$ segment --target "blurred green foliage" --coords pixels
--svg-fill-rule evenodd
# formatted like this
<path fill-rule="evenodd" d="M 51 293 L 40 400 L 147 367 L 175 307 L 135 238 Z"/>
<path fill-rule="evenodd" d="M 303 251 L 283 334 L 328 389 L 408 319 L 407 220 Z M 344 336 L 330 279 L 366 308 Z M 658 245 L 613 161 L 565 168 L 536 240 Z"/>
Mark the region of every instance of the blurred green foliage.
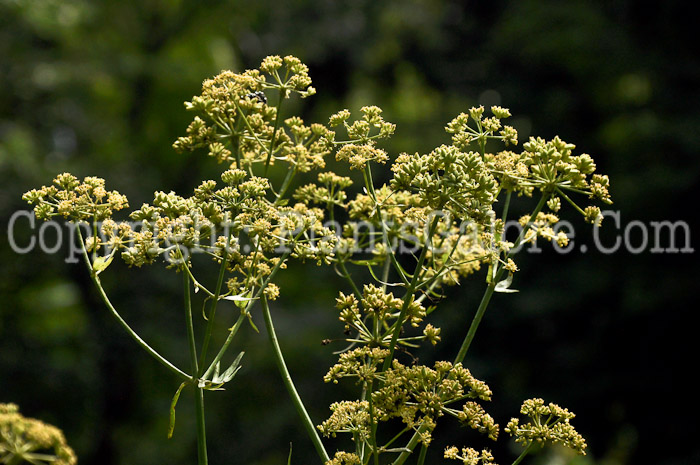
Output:
<path fill-rule="evenodd" d="M 509 106 L 522 140 L 532 133 L 574 141 L 582 151 L 591 153 L 612 181 L 612 194 L 625 226 L 631 220 L 683 220 L 695 228 L 700 165 L 700 55 L 693 47 L 696 24 L 682 2 L 520 1 L 471 2 L 440 0 L 241 2 L 178 0 L 115 1 L 61 0 L 0 0 L 0 274 L 0 402 L 16 402 L 25 413 L 61 427 L 84 465 L 185 463 L 195 452 L 193 417 L 186 402 L 181 402 L 174 439 L 166 440 L 169 401 L 178 384 L 133 345 L 102 308 L 81 265 L 65 263 L 66 252 L 17 254 L 9 247 L 8 224 L 12 213 L 25 208 L 20 195 L 63 171 L 105 177 L 109 185 L 127 195 L 133 208 L 150 199 L 154 190 L 186 192 L 219 168 L 202 154 L 179 156 L 169 147 L 189 121 L 181 103 L 197 93 L 202 80 L 223 70 L 253 68 L 267 54 L 295 54 L 309 65 L 318 95 L 296 107 L 307 120 L 322 120 L 342 107 L 383 106 L 387 120 L 397 123 L 396 135 L 388 144 L 389 153 L 426 151 L 446 140 L 444 123 L 473 104 Z M 602 254 L 592 250 L 589 229 L 574 218 L 578 241 L 589 244 L 589 252 L 526 254 L 516 281 L 520 294 L 499 297 L 485 319 L 467 364 L 496 391 L 494 416 L 503 425 L 525 397 L 542 396 L 578 412 L 576 425 L 590 443 L 590 456 L 578 461 L 554 451 L 537 463 L 692 463 L 700 460 L 691 412 L 698 402 L 687 381 L 694 369 L 692 325 L 688 323 L 698 276 L 695 254 Z M 293 441 L 292 463 L 314 463 L 314 453 L 297 422 L 262 336 L 247 330 L 240 341 L 247 351 L 242 372 L 228 391 L 207 397 L 211 463 L 284 464 Z M 319 422 L 327 416 L 327 404 L 342 397 L 342 387 L 324 386 L 321 378 L 335 357 L 320 341 L 341 331 L 332 304 L 341 279 L 310 266 L 299 266 L 282 277 L 283 300 L 277 307 L 278 330 L 302 398 L 311 399 L 310 415 Z M 178 282 L 171 274 L 129 270 L 115 264 L 104 281 L 117 307 L 153 346 L 186 366 L 186 354 L 178 352 L 186 333 L 178 308 Z M 439 313 L 444 341 L 459 340 L 484 285 L 477 279 L 457 289 Z M 26 246 L 33 232 L 26 217 L 15 222 L 12 239 Z M 465 443 L 473 436 L 453 425 L 443 432 L 444 443 Z M 457 349 L 445 343 L 425 358 L 450 357 Z M 601 236 L 606 245 L 619 233 L 610 221 Z M 505 464 L 510 452 L 505 440 L 495 455 Z M 221 314 L 222 324 L 232 324 L 232 315 Z"/>

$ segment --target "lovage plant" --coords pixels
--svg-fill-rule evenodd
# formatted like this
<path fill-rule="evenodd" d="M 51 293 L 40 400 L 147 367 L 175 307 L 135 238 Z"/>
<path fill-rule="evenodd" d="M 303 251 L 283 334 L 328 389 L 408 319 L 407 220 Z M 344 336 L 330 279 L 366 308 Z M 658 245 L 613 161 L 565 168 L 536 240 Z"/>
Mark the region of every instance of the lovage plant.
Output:
<path fill-rule="evenodd" d="M 307 124 L 297 116 L 284 115 L 285 101 L 296 94 L 303 99 L 314 94 L 307 67 L 296 58 L 266 57 L 258 69 L 237 73 L 226 71 L 203 83 L 202 92 L 185 105 L 195 115 L 185 134 L 172 145 L 178 153 L 203 150 L 224 167 L 220 180 L 205 180 L 188 196 L 156 191 L 153 200 L 130 213 L 128 222 L 114 219 L 116 213 L 128 207 L 128 200 L 118 192 L 107 190 L 104 179 L 60 174 L 51 185 L 24 194 L 39 219 L 65 218 L 77 224 L 75 231 L 92 281 L 110 313 L 133 339 L 181 382 L 173 398 L 170 434 L 180 393 L 189 386 L 195 393 L 199 465 L 208 464 L 204 396 L 230 383 L 239 370 L 242 352 L 234 357 L 227 354 L 240 328 L 255 327 L 251 314 L 260 311 L 286 388 L 321 462 L 332 465 L 425 463 L 434 428 L 447 415 L 496 441 L 502 430 L 486 408 L 493 395 L 487 384 L 475 377 L 463 363 L 494 293 L 515 291 L 510 287 L 518 267 L 513 257 L 524 244 L 543 239 L 566 245 L 567 235 L 554 229 L 561 206 L 570 205 L 593 224 L 601 219 L 599 206 L 581 205 L 571 197 L 610 203 L 607 176 L 595 174 L 596 167 L 590 155 L 575 154 L 573 145 L 558 139 L 530 138 L 519 151 L 516 129 L 503 123 L 511 114 L 505 107 L 472 108 L 448 122 L 446 142 L 428 153 L 389 155 L 380 144 L 396 130 L 376 106 L 364 106 L 357 115 L 345 109 L 331 116 L 327 124 Z M 282 293 L 275 280 L 294 259 L 331 267 L 346 281 L 334 302 L 347 344 L 323 380 L 330 383 L 355 383 L 357 396 L 331 404 L 328 419 L 312 421 L 289 373 L 274 328 L 271 307 Z M 143 340 L 114 307 L 100 281 L 117 255 L 133 268 L 160 263 L 180 275 L 191 366 L 179 368 Z M 450 287 L 469 277 L 482 277 L 485 269 L 485 291 L 471 321 L 464 321 L 463 340 L 452 361 L 438 360 L 424 366 L 413 362 L 407 349 L 441 342 L 441 330 L 429 322 Z M 541 399 L 524 400 L 520 418 L 512 418 L 503 430 L 525 448 L 514 464 L 542 443 L 560 443 L 584 455 L 586 443 L 571 424 L 572 412 Z M 492 452 L 460 445 L 448 447 L 442 455 L 466 464 L 493 463 Z M 513 196 L 533 199 L 530 213 L 519 218 L 519 235 L 505 237 Z M 215 313 L 224 304 L 239 310 L 238 319 L 231 328 L 216 328 Z M 348 435 L 348 451 L 329 451 L 323 438 Z M 203 283 L 201 269 L 207 263 L 219 269 L 216 282 Z M 374 181 L 377 171 L 390 165 L 391 179 L 381 186 Z M 229 332 L 221 348 L 210 347 L 214 331 Z M 202 334 L 196 336 L 194 318 L 201 313 L 205 321 Z M 328 158 L 337 160 L 340 173 L 325 169 Z M 285 174 L 278 184 L 267 175 L 274 172 Z M 208 255 L 210 262 L 193 261 L 194 254 Z"/>

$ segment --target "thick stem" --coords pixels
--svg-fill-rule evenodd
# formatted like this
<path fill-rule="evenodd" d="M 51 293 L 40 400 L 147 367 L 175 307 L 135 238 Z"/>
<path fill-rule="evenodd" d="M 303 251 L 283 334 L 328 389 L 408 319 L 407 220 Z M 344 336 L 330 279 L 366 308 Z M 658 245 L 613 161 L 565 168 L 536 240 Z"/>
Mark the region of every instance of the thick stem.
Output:
<path fill-rule="evenodd" d="M 270 311 L 264 292 L 261 296 L 261 301 L 265 323 L 270 341 L 278 368 L 281 374 L 282 380 L 295 407 L 300 417 L 309 437 L 313 443 L 316 450 L 323 463 L 330 461 L 329 457 L 313 423 L 296 389 L 286 365 L 274 328 Z"/>
<path fill-rule="evenodd" d="M 275 206 L 279 205 L 282 200 L 284 200 L 284 197 L 291 184 L 292 180 L 296 174 L 296 165 L 289 169 L 283 181 L 278 194 L 275 201 L 273 205 Z"/>
<path fill-rule="evenodd" d="M 428 447 L 424 444 L 422 444 L 417 463 L 419 465 L 424 465 L 427 454 Z"/>
<path fill-rule="evenodd" d="M 195 404 L 197 420 L 198 458 L 198 465 L 207 465 L 208 461 L 206 439 L 206 427 L 205 422 L 204 401 L 203 397 L 204 389 L 195 386 Z"/>
<path fill-rule="evenodd" d="M 369 404 L 369 411 L 371 427 L 371 431 L 370 442 L 372 446 L 372 452 L 373 460 L 374 465 L 379 465 L 379 451 L 377 441 L 377 430 L 378 426 L 376 416 L 376 411 L 375 411 L 371 393 L 372 393 L 373 389 L 373 380 L 369 385 L 366 391 L 368 394 L 367 396 Z"/>
<path fill-rule="evenodd" d="M 199 386 L 197 375 L 199 374 L 198 361 L 194 332 L 191 301 L 190 280 L 189 274 L 182 270 L 183 280 L 183 287 L 185 314 L 187 330 L 188 343 L 191 361 L 191 369 L 193 374 L 192 381 L 195 393 L 195 403 L 197 430 L 198 465 L 208 465 L 206 439 L 206 431 L 203 392 L 203 388 Z M 187 264 L 182 265 L 187 267 Z"/>
<path fill-rule="evenodd" d="M 204 370 L 205 362 L 211 336 L 213 329 L 214 321 L 218 303 L 227 265 L 227 260 L 225 256 L 222 259 L 222 263 L 219 272 L 216 289 L 213 298 L 211 309 L 209 314 L 199 361 L 199 371 L 198 375 L 201 376 L 201 371 Z"/>
<path fill-rule="evenodd" d="M 475 315 L 469 329 L 454 361 L 454 364 L 461 363 L 464 359 L 469 348 L 474 338 L 479 325 L 484 315 L 495 289 L 496 284 L 495 280 L 488 285 Z"/>
<path fill-rule="evenodd" d="M 358 299 L 362 299 L 362 292 L 361 292 L 349 273 L 343 261 L 339 260 L 337 263 L 341 270 L 345 279 L 347 279 Z"/>
<path fill-rule="evenodd" d="M 426 423 L 423 423 L 414 434 L 411 438 L 406 446 L 404 451 L 400 453 L 400 454 L 393 463 L 393 465 L 402 465 L 408 458 L 412 453 L 412 452 L 418 444 L 420 440 L 421 434 L 427 430 L 427 426 Z"/>

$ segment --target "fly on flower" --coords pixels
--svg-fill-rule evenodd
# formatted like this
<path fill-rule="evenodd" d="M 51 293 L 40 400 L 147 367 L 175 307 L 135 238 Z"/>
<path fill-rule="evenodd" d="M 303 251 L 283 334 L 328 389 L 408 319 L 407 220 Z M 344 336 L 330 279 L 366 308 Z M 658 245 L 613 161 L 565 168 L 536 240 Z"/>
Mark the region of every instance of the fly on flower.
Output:
<path fill-rule="evenodd" d="M 246 98 L 252 99 L 256 99 L 262 103 L 267 104 L 267 99 L 265 95 L 262 91 L 255 91 L 257 92 L 252 92 L 246 95 Z"/>

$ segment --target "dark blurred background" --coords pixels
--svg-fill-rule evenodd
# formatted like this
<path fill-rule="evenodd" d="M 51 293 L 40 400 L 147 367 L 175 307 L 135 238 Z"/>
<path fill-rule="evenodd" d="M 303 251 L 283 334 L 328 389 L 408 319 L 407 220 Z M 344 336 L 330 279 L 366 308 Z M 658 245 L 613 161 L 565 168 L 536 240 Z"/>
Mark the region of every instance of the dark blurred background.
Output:
<path fill-rule="evenodd" d="M 509 106 L 522 141 L 529 135 L 559 136 L 594 156 L 601 172 L 609 174 L 620 225 L 608 219 L 599 239 L 607 248 L 625 234 L 636 250 L 595 251 L 593 230 L 575 215 L 563 215 L 576 227 L 575 251 L 561 255 L 549 247 L 519 256 L 518 294 L 496 295 L 466 362 L 495 392 L 490 411 L 503 427 L 525 398 L 537 396 L 560 403 L 578 414 L 574 423 L 590 444 L 588 457 L 574 459 L 559 450 L 537 457 L 537 464 L 698 464 L 696 370 L 698 261 L 695 253 L 653 253 L 653 235 L 644 248 L 643 226 L 652 221 L 682 221 L 690 226 L 690 248 L 696 248 L 700 134 L 700 59 L 696 48 L 697 22 L 684 2 L 520 1 L 463 2 L 443 0 L 244 2 L 177 0 L 0 0 L 0 379 L 0 402 L 18 402 L 24 414 L 61 426 L 84 465 L 192 463 L 196 454 L 190 392 L 181 397 L 174 439 L 166 440 L 169 402 L 179 383 L 130 341 L 100 303 L 82 264 L 65 264 L 66 252 L 15 254 L 8 240 L 27 246 L 32 232 L 25 217 L 7 234 L 12 213 L 27 208 L 20 199 L 22 192 L 49 182 L 59 172 L 106 177 L 109 186 L 127 195 L 134 209 L 151 199 L 154 189 L 186 194 L 203 179 L 215 177 L 220 167 L 202 153 L 177 156 L 170 146 L 190 120 L 181 103 L 199 92 L 201 81 L 225 69 L 255 68 L 266 54 L 294 54 L 308 64 L 318 95 L 285 108 L 321 122 L 336 110 L 376 103 L 399 128 L 386 147 L 394 155 L 401 151 L 422 152 L 449 140 L 443 130 L 446 121 L 475 104 Z M 244 368 L 226 391 L 207 395 L 210 463 L 284 464 L 293 442 L 293 464 L 318 462 L 280 382 L 264 335 L 245 328 L 234 350 L 245 350 Z M 353 393 L 352 386 L 323 385 L 322 378 L 340 346 L 320 346 L 322 339 L 342 336 L 332 298 L 346 285 L 330 271 L 297 264 L 280 279 L 284 297 L 273 308 L 290 369 L 315 421 L 326 419 L 329 403 Z M 188 366 L 177 276 L 158 267 L 131 271 L 116 263 L 103 279 L 117 307 L 146 340 L 182 367 Z M 452 291 L 437 316 L 446 343 L 416 354 L 425 363 L 453 357 L 484 287 L 482 273 Z M 446 420 L 427 463 L 439 463 L 444 444 L 480 444 L 477 435 Z M 504 435 L 494 448 L 498 463 L 510 463 L 517 453 Z M 221 330 L 233 321 L 233 313 L 221 310 Z M 687 235 L 677 230 L 676 247 L 685 247 Z M 349 445 L 338 439 L 328 449 Z"/>

